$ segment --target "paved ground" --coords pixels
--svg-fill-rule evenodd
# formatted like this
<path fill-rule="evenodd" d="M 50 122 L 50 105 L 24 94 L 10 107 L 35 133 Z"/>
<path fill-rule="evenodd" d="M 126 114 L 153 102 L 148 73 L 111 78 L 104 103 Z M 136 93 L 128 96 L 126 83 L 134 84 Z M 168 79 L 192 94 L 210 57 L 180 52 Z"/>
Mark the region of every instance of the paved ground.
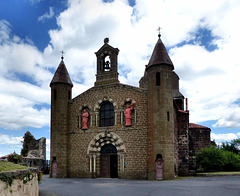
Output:
<path fill-rule="evenodd" d="M 112 179 L 92 179 L 70 178 L 49 178 L 46 176 L 44 176 L 43 180 L 39 187 L 40 192 L 40 196 L 108 196 L 122 196 L 120 195 L 129 196 L 154 196 L 158 195 L 165 196 L 240 196 L 240 176 L 209 177 L 204 177 L 186 178 L 178 180 L 166 181 L 152 181 L 134 180 Z"/>

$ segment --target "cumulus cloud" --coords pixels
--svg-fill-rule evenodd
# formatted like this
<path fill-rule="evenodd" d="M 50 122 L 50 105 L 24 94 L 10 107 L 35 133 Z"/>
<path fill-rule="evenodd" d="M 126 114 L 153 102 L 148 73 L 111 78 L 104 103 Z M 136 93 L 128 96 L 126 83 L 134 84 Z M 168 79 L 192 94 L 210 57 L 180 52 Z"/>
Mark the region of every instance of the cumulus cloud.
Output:
<path fill-rule="evenodd" d="M 23 142 L 23 137 L 15 137 L 11 135 L 3 134 L 0 133 L 0 157 L 6 155 L 13 153 L 14 151 L 19 154 L 21 152 L 19 151 L 15 151 L 15 149 L 21 149 L 22 142 L 21 144 L 22 140 Z"/>
<path fill-rule="evenodd" d="M 0 127 L 12 130 L 20 129 L 24 127 L 33 127 L 38 128 L 49 124 L 49 108 L 44 108 L 38 109 L 34 107 L 37 104 L 49 104 L 50 100 L 50 94 L 48 85 L 52 75 L 46 68 L 41 68 L 42 55 L 37 49 L 37 48 L 27 43 L 16 35 L 13 35 L 11 31 L 11 25 L 5 21 L 0 21 L 0 31 L 1 35 L 0 50 L 1 50 L 0 57 L 0 101 Z"/>
<path fill-rule="evenodd" d="M 67 51 L 66 58 L 68 61 L 67 67 L 73 80 L 86 86 L 92 86 L 95 80 L 95 65 L 96 61 L 94 53 L 103 43 L 102 41 L 104 37 L 109 37 L 111 46 L 120 48 L 119 59 L 119 65 L 120 81 L 126 83 L 137 86 L 139 80 L 144 72 L 144 65 L 148 63 L 152 51 L 157 40 L 157 34 L 156 30 L 159 25 L 162 27 L 162 39 L 166 47 L 169 48 L 169 53 L 175 66 L 176 71 L 180 78 L 180 84 L 181 90 L 185 96 L 189 98 L 189 108 L 191 112 L 191 122 L 199 122 L 209 120 L 219 120 L 215 126 L 236 127 L 240 128 L 238 115 L 233 114 L 240 109 L 239 105 L 235 104 L 233 109 L 233 103 L 240 98 L 240 91 L 236 86 L 240 81 L 237 73 L 240 73 L 239 42 L 239 29 L 232 21 L 239 16 L 240 10 L 240 3 L 237 1 L 230 2 L 226 0 L 216 1 L 195 1 L 193 2 L 186 0 L 180 2 L 176 0 L 165 1 L 153 0 L 149 1 L 137 0 L 135 7 L 130 7 L 127 1 L 119 0 L 113 1 L 109 3 L 104 3 L 100 0 L 90 1 L 84 0 L 80 1 L 74 0 L 69 0 L 68 9 L 61 13 L 57 20 L 60 28 L 49 32 L 51 39 L 51 44 L 45 49 L 45 53 L 51 56 L 55 50 L 60 51 L 63 47 Z M 211 51 L 201 43 L 200 29 L 209 31 L 211 36 L 208 45 L 213 45 L 215 49 Z M 207 8 L 204 3 L 208 4 Z"/>
<path fill-rule="evenodd" d="M 23 142 L 23 137 L 16 137 L 9 135 L 4 134 L 0 134 L 0 144 L 6 144 L 17 145 L 21 144 L 22 140 Z"/>
<path fill-rule="evenodd" d="M 38 17 L 38 21 L 44 22 L 46 19 L 49 19 L 53 17 L 54 15 L 53 7 L 49 7 L 49 13 L 47 12 L 43 14 L 43 15 Z"/>
<path fill-rule="evenodd" d="M 236 134 L 232 133 L 219 134 L 211 133 L 211 138 L 212 142 L 213 140 L 217 143 L 220 143 L 226 141 L 230 141 L 236 139 L 238 139 L 239 133 Z"/>
<path fill-rule="evenodd" d="M 0 21 L 0 78 L 6 85 L 1 92 L 6 92 L 1 96 L 14 102 L 20 100 L 19 104 L 20 109 L 29 118 L 24 125 L 32 125 L 30 121 L 35 122 L 35 127 L 46 125 L 46 120 L 49 116 L 49 111 L 34 109 L 34 104 L 49 104 L 49 83 L 53 75 L 50 71 L 56 70 L 60 60 L 60 51 L 65 50 L 64 60 L 74 85 L 73 90 L 74 97 L 94 85 L 96 70 L 96 58 L 94 53 L 103 45 L 103 40 L 106 36 L 110 38 L 109 44 L 120 49 L 118 60 L 120 82 L 138 86 L 139 79 L 143 76 L 145 66 L 148 62 L 157 39 L 157 27 L 161 26 L 162 39 L 174 64 L 176 73 L 180 76 L 180 85 L 181 91 L 189 100 L 190 118 L 191 122 L 199 122 L 209 120 L 217 120 L 216 127 L 240 128 L 240 106 L 236 102 L 240 97 L 240 91 L 237 85 L 240 81 L 240 60 L 239 56 L 240 46 L 240 30 L 234 22 L 240 16 L 240 2 L 236 0 L 231 1 L 223 0 L 208 1 L 204 0 L 193 1 L 185 0 L 180 1 L 176 0 L 161 1 L 157 0 L 136 0 L 136 6 L 130 7 L 127 0 L 117 0 L 106 3 L 100 0 L 69 0 L 67 9 L 62 12 L 57 18 L 58 28 L 49 30 L 50 42 L 42 54 L 36 47 L 15 35 L 11 35 L 11 25 L 6 21 Z M 203 39 L 199 33 L 200 29 L 207 30 L 210 34 L 209 45 L 215 46 L 212 51 L 203 45 Z M 40 21 L 54 16 L 53 8 L 49 8 L 49 12 L 41 16 Z M 7 83 L 11 84 L 14 90 L 6 89 Z M 28 78 L 28 81 L 20 81 L 20 78 Z M 38 120 L 34 117 L 47 115 Z M 24 89 L 22 95 L 19 89 Z M 4 108 L 8 111 L 13 111 L 9 108 Z M 9 81 L 14 81 L 16 85 L 12 83 Z M 7 126 L 6 123 L 0 126 Z M 17 116 L 14 120 L 21 117 Z"/>

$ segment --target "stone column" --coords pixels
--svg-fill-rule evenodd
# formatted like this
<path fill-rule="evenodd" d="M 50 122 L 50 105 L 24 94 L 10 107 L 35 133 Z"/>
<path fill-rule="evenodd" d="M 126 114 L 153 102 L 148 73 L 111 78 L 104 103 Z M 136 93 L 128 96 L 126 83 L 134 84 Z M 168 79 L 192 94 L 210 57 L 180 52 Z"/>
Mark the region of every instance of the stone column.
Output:
<path fill-rule="evenodd" d="M 89 155 L 89 171 L 92 172 L 92 159 L 93 155 Z"/>
<path fill-rule="evenodd" d="M 98 126 L 98 116 L 99 112 L 96 112 L 95 115 L 95 122 L 96 124 L 94 125 Z"/>
<path fill-rule="evenodd" d="M 81 114 L 79 114 L 78 117 L 78 127 L 81 128 Z"/>
<path fill-rule="evenodd" d="M 113 111 L 115 112 L 115 125 L 117 125 L 117 111 Z"/>
<path fill-rule="evenodd" d="M 90 112 L 90 124 L 91 128 L 93 125 L 93 121 L 92 112 Z"/>
<path fill-rule="evenodd" d="M 123 111 L 120 111 L 120 124 L 123 124 Z"/>
<path fill-rule="evenodd" d="M 95 174 L 96 170 L 96 161 L 97 155 L 93 155 L 93 171 Z"/>

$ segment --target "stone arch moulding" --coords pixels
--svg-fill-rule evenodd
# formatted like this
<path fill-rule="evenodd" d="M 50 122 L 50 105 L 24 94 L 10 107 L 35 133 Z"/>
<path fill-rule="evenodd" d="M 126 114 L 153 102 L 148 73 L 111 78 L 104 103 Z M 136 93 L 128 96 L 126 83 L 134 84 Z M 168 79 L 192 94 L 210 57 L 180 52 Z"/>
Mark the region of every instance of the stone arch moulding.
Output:
<path fill-rule="evenodd" d="M 93 138 L 89 144 L 87 151 L 88 156 L 90 154 L 100 153 L 101 149 L 101 147 L 105 145 L 106 144 L 111 144 L 115 146 L 117 149 L 119 154 L 120 153 L 126 153 L 126 148 L 124 143 L 122 139 L 116 134 L 112 132 L 111 133 L 107 132 L 103 132 L 98 134 Z"/>
<path fill-rule="evenodd" d="M 84 108 L 89 108 L 87 109 L 92 110 L 92 107 L 89 105 L 83 105 L 79 107 L 79 109 L 80 113 L 83 109 Z"/>
<path fill-rule="evenodd" d="M 130 98 L 128 98 L 124 99 L 121 103 L 121 106 L 124 107 L 126 102 L 131 102 L 135 105 L 133 106 L 136 106 L 136 101 L 135 100 Z"/>
<path fill-rule="evenodd" d="M 101 103 L 105 101 L 108 101 L 113 104 L 115 110 L 116 108 L 117 110 L 117 103 L 113 101 L 114 100 L 108 97 L 103 97 L 103 99 L 98 100 L 96 104 L 94 106 L 94 111 L 98 111 L 100 108 Z"/>

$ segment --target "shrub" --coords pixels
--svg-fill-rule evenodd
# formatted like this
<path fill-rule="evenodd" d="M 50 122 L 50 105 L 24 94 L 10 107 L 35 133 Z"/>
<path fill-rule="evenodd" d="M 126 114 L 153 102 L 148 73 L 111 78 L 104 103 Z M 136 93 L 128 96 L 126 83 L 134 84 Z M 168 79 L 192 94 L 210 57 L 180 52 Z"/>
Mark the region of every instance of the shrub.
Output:
<path fill-rule="evenodd" d="M 197 168 L 200 170 L 207 171 L 223 171 L 225 165 L 227 161 L 226 157 L 224 155 L 224 151 L 213 146 L 210 147 L 201 149 L 197 154 L 196 160 L 197 164 Z"/>
<path fill-rule="evenodd" d="M 232 152 L 226 151 L 224 152 L 224 156 L 226 160 L 226 164 L 224 166 L 224 171 L 239 171 L 240 169 L 240 156 Z"/>
<path fill-rule="evenodd" d="M 200 152 L 197 153 L 196 161 L 197 163 L 197 167 L 198 171 L 207 171 L 205 172 L 214 171 L 239 171 L 240 169 L 240 155 L 238 155 L 232 152 L 217 148 L 218 147 L 212 146 L 210 147 L 201 149 Z"/>
<path fill-rule="evenodd" d="M 7 158 L 9 162 L 19 163 L 23 162 L 23 156 L 19 155 L 15 153 L 11 153 L 13 154 L 10 154 Z"/>

